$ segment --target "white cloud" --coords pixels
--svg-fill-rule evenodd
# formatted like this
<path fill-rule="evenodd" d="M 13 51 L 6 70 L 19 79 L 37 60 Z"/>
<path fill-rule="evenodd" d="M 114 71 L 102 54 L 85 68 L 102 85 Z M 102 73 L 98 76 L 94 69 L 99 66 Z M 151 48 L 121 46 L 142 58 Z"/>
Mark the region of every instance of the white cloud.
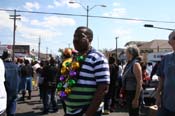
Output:
<path fill-rule="evenodd" d="M 26 2 L 24 6 L 24 8 L 30 11 L 32 11 L 34 9 L 38 10 L 40 8 L 40 4 L 37 2 L 32 2 L 34 3 L 30 2 Z"/>
<path fill-rule="evenodd" d="M 36 26 L 42 25 L 38 20 L 34 19 L 35 20 L 31 20 L 31 24 L 34 25 L 38 25 Z"/>
<path fill-rule="evenodd" d="M 62 6 L 67 5 L 65 4 L 69 2 L 69 0 L 54 0 L 53 3 L 53 4 L 48 5 L 48 8 L 53 8 Z"/>
<path fill-rule="evenodd" d="M 53 4 L 57 7 L 64 5 L 64 2 L 56 0 L 54 0 L 54 3 Z"/>
<path fill-rule="evenodd" d="M 112 11 L 104 13 L 104 16 L 113 17 L 121 17 L 126 15 L 127 13 L 127 12 L 126 8 L 122 8 L 120 3 L 119 2 L 115 2 L 111 5 L 115 8 L 112 9 Z"/>
<path fill-rule="evenodd" d="M 31 22 L 32 25 L 40 26 L 47 27 L 51 27 L 54 28 L 52 27 L 64 26 L 75 25 L 75 21 L 73 19 L 69 18 L 55 16 L 51 16 L 49 17 L 45 17 L 43 21 L 33 20 Z"/>
<path fill-rule="evenodd" d="M 117 7 L 121 5 L 120 3 L 116 2 L 114 2 L 113 5 L 115 7 Z"/>
<path fill-rule="evenodd" d="M 7 28 L 13 29 L 13 20 L 8 18 L 10 18 L 10 17 L 8 12 L 4 11 L 0 11 L 1 16 L 0 14 L 0 21 L 1 19 L 0 24 L 0 29 Z"/>
<path fill-rule="evenodd" d="M 50 16 L 52 17 L 46 17 L 44 20 L 46 21 L 44 22 L 46 26 L 62 26 L 71 25 L 75 25 L 75 21 L 73 19 L 69 18 L 60 17 L 54 16 Z"/>
<path fill-rule="evenodd" d="M 72 4 L 68 3 L 71 1 L 69 0 L 54 0 L 53 3 L 54 4 L 48 5 L 48 8 L 52 8 L 59 7 L 67 5 L 67 6 L 73 8 L 77 8 L 81 6 L 78 4 Z"/>
<path fill-rule="evenodd" d="M 113 33 L 118 36 L 121 37 L 126 37 L 130 36 L 131 32 L 131 30 L 127 29 L 115 29 L 117 30 L 113 30 Z"/>
<path fill-rule="evenodd" d="M 141 21 L 137 18 L 131 18 L 136 20 L 128 20 L 127 23 L 132 24 L 142 23 L 144 21 Z"/>
<path fill-rule="evenodd" d="M 125 16 L 126 14 L 126 9 L 124 8 L 114 8 L 111 12 L 105 13 L 104 12 L 104 16 L 117 17 Z"/>
<path fill-rule="evenodd" d="M 69 4 L 67 5 L 71 8 L 77 8 L 82 7 L 80 5 L 75 3 L 76 4 Z"/>
<path fill-rule="evenodd" d="M 48 29 L 36 28 L 32 28 L 27 26 L 21 25 L 23 24 L 18 24 L 18 30 L 22 35 L 21 36 L 25 37 L 23 38 L 27 38 L 30 39 L 35 37 L 33 36 L 40 36 L 41 35 L 45 37 L 46 38 L 53 38 L 61 35 L 61 33 L 60 32 L 56 32 Z"/>
<path fill-rule="evenodd" d="M 27 44 L 31 46 L 31 48 L 35 48 L 36 50 L 38 42 L 38 38 L 41 37 L 42 41 L 42 42 L 46 42 L 46 40 L 49 41 L 53 40 L 55 38 L 60 38 L 58 37 L 62 35 L 62 33 L 58 31 L 57 32 L 52 30 L 39 28 L 35 28 L 29 27 L 21 23 L 18 24 L 17 33 L 18 33 L 17 36 L 21 36 L 18 38 L 24 38 L 24 41 L 18 41 L 18 44 L 25 44 L 25 45 Z"/>
<path fill-rule="evenodd" d="M 21 15 L 21 21 L 17 21 L 16 38 L 17 38 L 16 43 L 17 44 L 27 44 L 31 46 L 31 48 L 36 48 L 37 50 L 37 45 L 39 36 L 41 36 L 42 42 L 42 46 L 45 46 L 45 44 L 50 44 L 50 41 L 55 41 L 55 38 L 59 38 L 64 34 L 58 29 L 62 29 L 58 26 L 71 26 L 75 24 L 75 22 L 73 19 L 69 18 L 60 17 L 56 16 L 45 17 L 42 21 L 38 20 L 32 20 L 28 18 L 23 15 L 22 17 Z M 0 17 L 1 21 L 0 22 L 0 30 L 9 29 L 10 29 L 9 33 L 12 33 L 13 31 L 13 20 L 11 19 L 9 19 L 9 13 L 4 11 L 0 11 Z M 11 40 L 11 36 L 10 35 L 10 39 L 6 39 L 6 42 L 9 43 L 9 40 Z M 6 36 L 6 38 L 9 38 L 9 37 Z M 52 47 L 54 47 L 53 45 Z M 55 49 L 57 49 L 56 47 Z M 37 26 L 34 26 L 35 25 Z M 45 28 L 46 27 L 48 28 Z M 53 28 L 50 28 L 51 27 Z"/>
<path fill-rule="evenodd" d="M 25 23 L 29 22 L 29 19 L 27 17 L 23 16 L 21 16 L 21 21 L 23 22 L 27 22 Z"/>
<path fill-rule="evenodd" d="M 49 8 L 51 9 L 55 7 L 52 5 L 48 5 L 48 9 Z"/>

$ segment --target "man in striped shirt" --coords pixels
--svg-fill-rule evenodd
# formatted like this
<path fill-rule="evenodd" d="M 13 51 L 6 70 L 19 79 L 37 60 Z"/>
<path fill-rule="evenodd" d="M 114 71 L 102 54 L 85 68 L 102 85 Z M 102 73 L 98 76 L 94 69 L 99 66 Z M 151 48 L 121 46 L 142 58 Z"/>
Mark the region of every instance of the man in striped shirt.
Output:
<path fill-rule="evenodd" d="M 74 46 L 80 55 L 85 56 L 85 59 L 80 68 L 80 70 L 78 78 L 76 85 L 72 88 L 71 92 L 65 100 L 66 108 L 66 115 L 64 116 L 101 116 L 101 110 L 100 105 L 103 100 L 104 96 L 107 92 L 110 81 L 109 72 L 109 67 L 108 62 L 104 55 L 91 47 L 91 43 L 93 39 L 93 34 L 92 30 L 86 27 L 78 27 L 75 31 L 73 41 Z"/>

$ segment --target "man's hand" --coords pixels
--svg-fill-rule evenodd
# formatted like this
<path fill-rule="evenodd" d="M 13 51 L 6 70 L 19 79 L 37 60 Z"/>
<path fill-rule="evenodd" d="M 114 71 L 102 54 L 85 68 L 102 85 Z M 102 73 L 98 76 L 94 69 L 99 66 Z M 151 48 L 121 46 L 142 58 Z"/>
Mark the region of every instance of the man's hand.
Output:
<path fill-rule="evenodd" d="M 157 95 L 156 100 L 156 104 L 158 107 L 159 109 L 161 106 L 161 96 L 159 95 Z"/>
<path fill-rule="evenodd" d="M 85 111 L 86 116 L 93 116 L 96 112 L 99 107 L 99 106 L 103 100 L 105 94 L 107 93 L 109 86 L 108 84 L 101 84 L 103 85 L 99 85 L 97 88 L 97 90 L 91 103 L 86 112 Z"/>
<path fill-rule="evenodd" d="M 138 108 L 139 106 L 139 100 L 137 99 L 133 99 L 132 104 L 132 108 Z"/>

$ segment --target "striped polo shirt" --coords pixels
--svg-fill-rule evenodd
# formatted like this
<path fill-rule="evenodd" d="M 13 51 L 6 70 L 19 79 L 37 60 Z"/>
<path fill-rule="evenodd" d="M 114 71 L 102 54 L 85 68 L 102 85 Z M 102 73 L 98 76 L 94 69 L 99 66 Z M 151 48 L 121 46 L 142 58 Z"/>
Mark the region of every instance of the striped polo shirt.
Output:
<path fill-rule="evenodd" d="M 110 82 L 110 77 L 108 61 L 107 60 L 103 54 L 99 52 L 94 49 L 91 49 L 88 53 L 83 64 L 82 65 L 77 82 L 77 84 L 73 87 L 72 88 L 72 92 L 70 93 L 65 101 L 66 105 L 67 113 L 70 114 L 75 114 L 81 111 L 83 107 L 87 107 L 91 102 L 93 98 L 96 91 L 98 85 L 103 84 L 109 84 Z"/>

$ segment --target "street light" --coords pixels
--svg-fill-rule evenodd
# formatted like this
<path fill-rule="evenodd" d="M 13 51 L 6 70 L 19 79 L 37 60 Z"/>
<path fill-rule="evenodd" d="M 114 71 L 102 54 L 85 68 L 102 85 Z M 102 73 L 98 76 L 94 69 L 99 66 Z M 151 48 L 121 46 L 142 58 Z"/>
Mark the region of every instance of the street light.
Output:
<path fill-rule="evenodd" d="M 150 24 L 145 24 L 144 27 L 153 28 L 159 29 L 168 30 L 174 31 L 175 29 L 168 28 L 158 27 L 155 26 Z"/>
<path fill-rule="evenodd" d="M 89 11 L 98 6 L 102 7 L 106 7 L 106 5 L 101 4 L 103 5 L 95 5 L 91 7 L 90 8 L 88 4 L 86 7 L 79 2 L 72 1 L 68 2 L 71 4 L 75 4 L 75 3 L 79 4 L 82 8 L 86 10 L 87 14 L 86 15 L 87 18 L 86 23 L 87 28 L 88 26 L 88 21 L 89 15 Z"/>
<path fill-rule="evenodd" d="M 117 40 L 119 37 L 118 36 L 114 39 L 116 39 L 116 63 L 118 59 L 118 51 L 117 48 L 118 50 L 117 44 Z"/>
<path fill-rule="evenodd" d="M 168 30 L 175 31 L 175 29 L 167 28 L 161 27 L 157 27 L 151 24 L 145 24 L 144 27 L 153 28 L 159 29 Z M 159 52 L 159 45 L 156 41 L 157 45 L 157 52 Z"/>

